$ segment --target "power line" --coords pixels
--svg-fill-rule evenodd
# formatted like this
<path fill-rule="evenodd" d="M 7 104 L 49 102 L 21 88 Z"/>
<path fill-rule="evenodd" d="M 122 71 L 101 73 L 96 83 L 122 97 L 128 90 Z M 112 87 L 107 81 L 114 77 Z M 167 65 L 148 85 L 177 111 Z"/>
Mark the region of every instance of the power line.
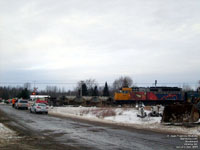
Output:
<path fill-rule="evenodd" d="M 35 81 L 29 82 L 15 82 L 1 81 L 0 84 L 27 84 L 25 83 L 34 84 L 76 84 L 79 82 L 39 82 Z M 190 84 L 188 85 L 195 84 L 200 84 L 196 82 L 197 83 L 193 82 L 173 82 L 175 83 L 171 82 L 161 82 L 156 84 L 161 84 L 159 85 L 164 84 Z M 148 82 L 146 83 L 144 82 L 134 82 L 134 84 L 154 84 L 154 82 L 150 82 L 152 83 Z M 97 84 L 106 84 L 102 82 L 100 83 Z M 107 82 L 109 84 L 113 84 L 108 82 Z"/>

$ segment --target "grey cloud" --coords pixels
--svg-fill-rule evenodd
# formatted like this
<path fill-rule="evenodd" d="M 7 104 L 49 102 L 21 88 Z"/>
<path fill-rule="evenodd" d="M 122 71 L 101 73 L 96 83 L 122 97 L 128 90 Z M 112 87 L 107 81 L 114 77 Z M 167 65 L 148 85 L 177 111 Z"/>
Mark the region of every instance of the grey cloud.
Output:
<path fill-rule="evenodd" d="M 33 79 L 43 80 L 45 77 L 54 80 L 59 79 L 78 80 L 83 78 L 92 77 L 102 80 L 112 80 L 118 76 L 125 74 L 140 81 L 144 78 L 149 81 L 155 77 L 161 80 L 175 81 L 177 79 L 194 81 L 198 80 L 200 74 L 198 70 L 200 63 L 199 38 L 200 31 L 199 0 L 184 1 L 180 0 L 176 1 L 171 0 L 163 1 L 157 0 L 149 1 L 143 0 L 139 1 L 135 0 L 112 0 L 108 1 L 90 0 L 80 1 L 82 0 L 47 0 L 43 1 L 39 0 L 21 0 L 17 1 L 11 0 L 5 0 L 0 2 L 0 17 L 3 21 L 0 24 L 0 54 L 1 80 L 17 80 L 16 76 L 12 76 L 12 70 L 19 76 L 26 79 Z M 177 78 L 182 74 L 182 78 Z"/>

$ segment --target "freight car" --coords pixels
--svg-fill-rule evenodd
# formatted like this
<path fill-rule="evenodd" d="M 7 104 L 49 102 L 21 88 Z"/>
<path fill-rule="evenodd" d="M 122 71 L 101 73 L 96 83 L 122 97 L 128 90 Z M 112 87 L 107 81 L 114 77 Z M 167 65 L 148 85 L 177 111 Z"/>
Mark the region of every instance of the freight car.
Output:
<path fill-rule="evenodd" d="M 132 88 L 123 88 L 118 92 L 116 92 L 114 96 L 114 100 L 116 104 L 133 104 L 138 102 L 142 102 L 148 104 L 170 104 L 176 102 L 184 102 L 187 100 L 186 96 L 190 96 L 183 92 L 182 93 L 182 89 L 177 87 L 151 87 L 147 88 L 139 87 L 136 87 Z"/>
<path fill-rule="evenodd" d="M 55 98 L 51 97 L 48 104 L 56 106 L 61 105 L 72 105 L 77 106 L 81 105 L 86 106 L 107 106 L 127 104 L 135 104 L 141 102 L 148 105 L 161 104 L 165 105 L 174 103 L 178 102 L 180 103 L 187 102 L 185 101 L 194 103 L 195 101 L 200 100 L 200 91 L 198 92 L 191 91 L 189 92 L 183 92 L 181 88 L 175 87 L 136 87 L 132 88 L 123 88 L 114 94 L 114 97 L 110 97 L 92 96 L 87 97 L 87 96 L 80 97 L 74 96 L 63 96 Z"/>

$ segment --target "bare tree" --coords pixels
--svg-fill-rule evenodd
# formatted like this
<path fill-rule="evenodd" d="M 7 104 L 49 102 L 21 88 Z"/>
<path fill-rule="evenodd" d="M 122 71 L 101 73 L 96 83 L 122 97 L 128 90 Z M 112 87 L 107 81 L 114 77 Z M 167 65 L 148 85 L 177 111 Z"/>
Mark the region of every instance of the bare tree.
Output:
<path fill-rule="evenodd" d="M 46 86 L 46 91 L 48 95 L 55 97 L 57 94 L 58 92 L 59 94 L 59 91 L 57 87 L 58 86 Z"/>
<path fill-rule="evenodd" d="M 182 89 L 184 91 L 192 91 L 193 89 L 187 84 L 183 84 Z"/>
<path fill-rule="evenodd" d="M 95 87 L 96 86 L 98 86 L 98 84 L 95 79 L 87 79 L 86 81 L 85 79 L 86 86 L 87 84 L 88 89 L 91 89 Z"/>
<path fill-rule="evenodd" d="M 62 87 L 62 93 L 65 93 L 65 89 L 66 88 Z"/>
<path fill-rule="evenodd" d="M 77 87 L 76 85 L 75 90 L 79 90 L 81 87 L 83 83 L 86 83 L 82 80 L 77 82 Z"/>
<path fill-rule="evenodd" d="M 121 77 L 117 79 L 113 82 L 113 88 L 114 90 L 118 90 L 123 87 L 131 87 L 133 83 L 133 80 L 128 76 L 124 76 L 126 77 Z"/>
<path fill-rule="evenodd" d="M 78 82 L 76 87 L 75 90 L 78 94 L 78 92 L 82 92 L 81 89 L 82 89 L 82 85 L 85 84 L 87 88 L 89 96 L 90 95 L 92 95 L 93 89 L 96 87 L 94 86 L 98 86 L 98 84 L 95 79 L 88 79 L 84 81 L 82 80 Z"/>

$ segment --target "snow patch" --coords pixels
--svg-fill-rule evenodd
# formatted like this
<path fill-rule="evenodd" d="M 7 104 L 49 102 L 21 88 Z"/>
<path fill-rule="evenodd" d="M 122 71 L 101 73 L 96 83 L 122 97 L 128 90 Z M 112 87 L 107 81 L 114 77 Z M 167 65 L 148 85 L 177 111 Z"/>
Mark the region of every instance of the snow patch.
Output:
<path fill-rule="evenodd" d="M 15 132 L 11 130 L 5 126 L 1 123 L 0 124 L 0 139 L 8 139 L 13 137 L 14 135 L 15 137 Z"/>
<path fill-rule="evenodd" d="M 68 107 L 50 107 L 49 112 L 49 114 L 59 115 L 62 116 L 78 118 L 109 123 L 111 123 L 138 128 L 141 129 L 159 130 L 160 131 L 170 132 L 186 134 L 194 134 L 200 136 L 200 127 L 195 127 L 189 128 L 181 126 L 168 126 L 161 124 L 161 117 L 151 117 L 141 118 L 137 117 L 137 114 L 138 110 L 134 108 L 114 108 L 106 107 L 108 108 L 90 107 L 85 107 L 79 106 L 81 107 L 66 106 Z M 147 114 L 151 111 L 146 110 Z"/>

